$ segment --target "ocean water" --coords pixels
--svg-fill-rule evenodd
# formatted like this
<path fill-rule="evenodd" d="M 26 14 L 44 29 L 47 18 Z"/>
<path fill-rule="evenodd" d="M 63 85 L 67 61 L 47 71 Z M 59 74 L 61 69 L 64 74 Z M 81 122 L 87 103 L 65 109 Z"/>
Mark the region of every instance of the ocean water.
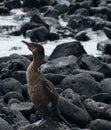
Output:
<path fill-rule="evenodd" d="M 7 32 L 12 32 L 10 31 L 17 29 L 15 28 L 20 28 L 21 24 L 22 24 L 29 21 L 29 17 L 26 17 L 24 11 L 23 13 L 22 9 L 15 9 L 11 11 L 9 16 L 0 16 L 0 57 L 7 56 L 8 56 L 14 53 L 21 54 L 31 54 L 31 53 L 24 44 L 21 43 L 22 40 L 30 41 L 30 39 L 26 38 L 25 38 L 22 36 L 11 36 L 7 35 Z M 97 56 L 101 54 L 101 52 L 97 51 L 96 47 L 98 42 L 106 40 L 107 38 L 103 32 L 101 30 L 94 32 L 90 29 L 89 29 L 85 31 L 87 31 L 87 35 L 91 38 L 91 40 L 86 42 L 81 42 L 88 54 L 92 55 Z M 75 39 L 71 38 L 66 38 L 55 41 L 50 41 L 44 42 L 42 43 L 45 49 L 45 51 L 46 55 L 50 55 L 55 47 L 58 45 L 66 42 L 75 41 Z M 60 19 L 60 23 L 64 26 L 66 26 L 66 23 L 61 20 Z M 7 26 L 10 26 L 9 30 L 7 30 Z M 11 27 L 11 26 L 15 26 L 13 27 Z M 3 26 L 4 28 L 4 29 L 2 28 Z"/>

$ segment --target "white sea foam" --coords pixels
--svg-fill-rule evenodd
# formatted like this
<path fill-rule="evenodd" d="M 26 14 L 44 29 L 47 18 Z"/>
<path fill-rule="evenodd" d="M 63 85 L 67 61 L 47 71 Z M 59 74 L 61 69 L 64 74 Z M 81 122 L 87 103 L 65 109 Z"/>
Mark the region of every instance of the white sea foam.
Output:
<path fill-rule="evenodd" d="M 1 35 L 0 38 L 0 57 L 7 56 L 8 56 L 13 53 L 24 54 L 31 54 L 30 52 L 25 45 L 21 43 L 21 40 L 28 40 L 29 42 L 29 39 L 24 39 L 23 36 L 19 36 L 15 37 L 16 36 L 11 36 Z M 100 54 L 100 52 L 96 50 L 97 44 L 97 43 L 106 39 L 107 39 L 103 32 L 101 31 L 100 30 L 95 32 L 90 29 L 87 30 L 87 36 L 88 34 L 91 39 L 92 40 L 85 42 L 81 42 L 88 54 L 90 54 L 96 56 Z M 22 23 L 29 20 L 29 18 L 27 17 L 25 17 L 25 13 L 21 10 L 19 9 L 15 9 L 17 10 L 12 10 L 10 15 L 8 16 L 0 16 L 0 26 L 11 26 L 11 25 L 19 27 L 21 24 Z M 65 39 L 54 41 L 48 41 L 43 43 L 43 45 L 45 49 L 46 55 L 50 55 L 55 47 L 60 44 L 67 42 L 74 41 L 74 39 L 70 38 L 63 38 Z M 60 20 L 60 23 L 64 26 L 66 26 L 66 23 Z M 18 48 L 16 49 L 18 50 L 11 49 L 14 47 Z"/>

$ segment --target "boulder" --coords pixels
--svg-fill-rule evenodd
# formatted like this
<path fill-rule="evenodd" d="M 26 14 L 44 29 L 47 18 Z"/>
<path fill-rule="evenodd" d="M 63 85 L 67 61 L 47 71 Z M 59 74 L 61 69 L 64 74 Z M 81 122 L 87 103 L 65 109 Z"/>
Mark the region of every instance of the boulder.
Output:
<path fill-rule="evenodd" d="M 17 80 L 22 84 L 26 84 L 26 71 L 15 71 L 11 73 L 10 72 L 10 77 L 11 77 Z"/>
<path fill-rule="evenodd" d="M 0 130 L 14 130 L 12 126 L 10 124 L 0 117 Z"/>
<path fill-rule="evenodd" d="M 59 100 L 59 107 L 62 115 L 64 115 L 64 116 L 67 120 L 72 122 L 80 126 L 81 127 L 85 126 L 84 127 L 91 121 L 91 118 L 89 114 L 84 110 L 68 101 L 68 100 L 62 97 L 60 97 Z"/>
<path fill-rule="evenodd" d="M 38 0 L 34 0 L 32 1 L 28 0 L 24 0 L 23 3 L 23 5 L 24 9 L 26 7 L 31 8 L 36 7 L 36 8 L 40 7 L 40 1 Z"/>
<path fill-rule="evenodd" d="M 104 55 L 105 54 L 111 55 L 111 44 L 107 44 L 105 45 L 104 46 L 102 51 Z"/>
<path fill-rule="evenodd" d="M 25 126 L 20 128 L 19 130 L 45 130 L 43 129 L 48 130 L 63 130 L 68 129 L 66 130 L 71 130 L 71 128 L 70 128 L 63 123 L 61 123 L 55 120 L 45 119 L 46 120 L 41 120 L 37 122 L 30 125 Z"/>
<path fill-rule="evenodd" d="M 111 128 L 111 122 L 106 120 L 101 119 L 97 119 L 90 122 L 92 123 L 89 124 L 89 128 L 92 130 L 110 130 Z"/>
<path fill-rule="evenodd" d="M 45 12 L 44 17 L 52 17 L 56 19 L 58 19 L 59 14 L 58 10 L 54 9 L 49 9 L 49 10 Z"/>
<path fill-rule="evenodd" d="M 15 99 L 19 99 L 17 100 L 24 102 L 24 99 L 22 95 L 16 91 L 11 91 L 9 92 L 4 95 L 4 99 L 3 99 L 5 103 L 8 103 L 9 100 L 13 98 Z"/>
<path fill-rule="evenodd" d="M 1 6 L 0 7 L 0 15 L 5 15 L 9 14 L 9 9 L 7 7 Z"/>
<path fill-rule="evenodd" d="M 108 93 L 111 94 L 111 78 L 106 78 L 100 82 L 101 91 L 104 93 Z"/>
<path fill-rule="evenodd" d="M 50 73 L 47 73 L 43 75 L 54 84 L 57 85 L 59 85 L 61 82 L 65 77 L 65 75 L 59 74 Z"/>
<path fill-rule="evenodd" d="M 80 31 L 87 29 L 91 27 L 94 27 L 96 23 L 95 20 L 91 19 L 91 18 L 80 15 L 72 15 L 69 20 L 68 23 L 68 25 L 67 26 L 75 30 Z"/>
<path fill-rule="evenodd" d="M 76 15 L 78 15 L 87 16 L 85 17 L 89 16 L 89 11 L 85 8 L 81 8 L 77 9 L 74 13 Z"/>
<path fill-rule="evenodd" d="M 101 93 L 95 94 L 93 95 L 92 98 L 93 99 L 98 102 L 102 102 L 108 104 L 111 102 L 111 95 L 108 93 L 103 92 L 105 93 Z"/>
<path fill-rule="evenodd" d="M 5 0 L 4 5 L 6 7 L 10 10 L 16 8 L 21 8 L 22 5 L 21 4 L 20 0 Z"/>
<path fill-rule="evenodd" d="M 16 55 L 10 56 L 11 59 L 6 62 L 1 63 L 0 65 L 0 69 L 1 79 L 3 79 L 9 77 L 10 73 L 14 71 L 22 70 L 26 70 L 29 64 L 30 64 L 30 60 L 22 56 L 18 55 L 14 54 Z"/>
<path fill-rule="evenodd" d="M 37 41 L 41 42 L 45 41 L 49 39 L 48 36 L 49 38 L 49 33 L 48 29 L 44 26 L 40 26 L 40 27 L 35 28 L 30 31 L 28 35 L 29 38 L 30 36 L 31 41 L 36 42 Z"/>
<path fill-rule="evenodd" d="M 75 39 L 79 41 L 87 41 L 91 39 L 87 36 L 87 35 L 85 31 L 81 31 L 79 32 L 75 35 Z"/>
<path fill-rule="evenodd" d="M 99 93 L 101 91 L 100 84 L 97 82 L 96 82 L 94 78 L 88 74 L 82 73 L 80 74 L 72 75 L 68 75 L 67 77 L 62 80 L 61 85 L 61 86 L 63 89 L 70 88 L 75 92 L 76 92 L 81 95 L 85 95 L 90 96 L 94 94 Z"/>
<path fill-rule="evenodd" d="M 111 109 L 111 105 L 109 105 L 105 103 L 101 102 L 97 102 L 92 99 L 86 99 L 84 102 L 84 104 L 87 110 L 93 119 L 97 119 L 98 118 L 102 119 L 111 120 L 111 114 L 109 115 L 108 116 L 107 110 Z"/>
<path fill-rule="evenodd" d="M 92 71 L 80 69 L 76 69 L 74 70 L 73 71 L 74 76 L 76 74 L 78 74 L 83 73 L 91 75 L 95 80 L 100 82 L 102 80 L 105 78 L 104 74 L 96 71 Z"/>
<path fill-rule="evenodd" d="M 15 110 L 13 111 L 9 111 L 9 113 L 6 113 L 8 114 L 4 117 L 7 121 L 7 122 L 11 124 L 11 126 L 15 129 L 13 130 L 17 130 L 23 126 L 30 124 L 28 120 L 21 114 L 21 112 Z M 5 130 L 6 130 L 6 129 L 5 128 Z"/>
<path fill-rule="evenodd" d="M 79 57 L 83 54 L 86 54 L 86 52 L 83 47 L 79 41 L 74 41 L 72 42 L 64 43 L 60 45 L 57 46 L 49 57 L 49 61 L 50 60 L 64 56 L 74 55 L 75 56 Z"/>
<path fill-rule="evenodd" d="M 60 95 L 66 99 L 67 99 L 67 101 L 71 102 L 73 104 L 85 110 L 85 108 L 82 102 L 81 101 L 79 94 L 75 93 L 72 89 L 68 88 L 69 89 L 65 89 Z"/>
<path fill-rule="evenodd" d="M 23 86 L 20 82 L 13 78 L 7 78 L 3 80 L 0 80 L 0 92 L 4 94 L 5 94 L 11 91 L 15 91 L 21 93 L 22 93 L 22 88 Z"/>
<path fill-rule="evenodd" d="M 49 61 L 41 66 L 40 69 L 43 73 L 48 73 L 63 74 L 68 74 L 72 72 L 74 70 L 72 69 L 77 69 L 78 68 L 77 59 L 75 56 L 66 56 L 68 57 L 63 57 L 57 58 L 53 60 Z"/>
<path fill-rule="evenodd" d="M 58 10 L 59 15 L 63 14 L 67 12 L 69 8 L 66 4 L 56 4 L 55 7 L 56 10 Z"/>
<path fill-rule="evenodd" d="M 81 69 L 90 70 L 94 70 L 92 71 L 97 70 L 95 69 L 103 63 L 102 61 L 101 61 L 97 58 L 93 56 L 85 54 L 84 54 L 79 58 L 78 63 Z"/>
<path fill-rule="evenodd" d="M 97 50 L 99 50 L 103 52 L 105 45 L 109 44 L 107 45 L 111 44 L 111 40 L 107 39 L 108 40 L 99 41 L 101 42 L 97 43 Z"/>
<path fill-rule="evenodd" d="M 111 29 L 107 27 L 104 27 L 103 30 L 106 36 L 110 39 L 111 39 Z"/>

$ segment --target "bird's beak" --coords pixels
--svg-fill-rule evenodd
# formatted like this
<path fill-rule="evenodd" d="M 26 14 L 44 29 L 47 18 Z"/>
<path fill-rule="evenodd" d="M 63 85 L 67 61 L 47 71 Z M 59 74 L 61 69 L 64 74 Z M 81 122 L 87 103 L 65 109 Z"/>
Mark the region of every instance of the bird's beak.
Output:
<path fill-rule="evenodd" d="M 20 42 L 24 42 L 22 43 L 26 44 L 30 51 L 34 50 L 33 49 L 33 45 L 29 42 L 27 42 L 23 40 Z"/>

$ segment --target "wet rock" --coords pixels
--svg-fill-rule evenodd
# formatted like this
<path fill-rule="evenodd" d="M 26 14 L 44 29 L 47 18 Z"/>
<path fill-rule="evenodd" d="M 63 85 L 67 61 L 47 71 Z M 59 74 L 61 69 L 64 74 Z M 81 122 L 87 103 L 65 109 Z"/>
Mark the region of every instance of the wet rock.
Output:
<path fill-rule="evenodd" d="M 12 9 L 17 8 L 21 8 L 21 4 L 20 0 L 7 0 L 9 1 L 5 0 L 4 5 L 6 7 L 11 10 Z"/>
<path fill-rule="evenodd" d="M 87 112 L 79 107 L 71 103 L 64 98 L 62 97 L 60 98 L 59 99 L 59 107 L 61 111 L 62 115 L 64 115 L 64 117 L 69 121 L 73 121 L 71 122 L 75 123 L 81 127 L 82 125 L 82 127 L 87 125 L 91 120 L 91 118 Z"/>
<path fill-rule="evenodd" d="M 24 102 L 24 99 L 22 95 L 16 91 L 11 91 L 13 92 L 8 92 L 8 93 L 4 95 L 4 102 L 7 103 L 8 103 L 9 100 L 13 98 L 17 99 L 23 102 Z"/>
<path fill-rule="evenodd" d="M 39 8 L 39 9 L 41 13 L 43 13 L 47 12 L 47 11 L 52 9 L 53 11 L 54 7 L 50 5 L 46 5 Z"/>
<path fill-rule="evenodd" d="M 14 130 L 11 126 L 10 124 L 0 117 L 0 130 Z"/>
<path fill-rule="evenodd" d="M 13 78 L 7 78 L 3 80 L 0 80 L 0 92 L 4 94 L 5 94 L 11 91 L 15 91 L 21 93 L 22 93 L 22 88 L 23 86 L 20 82 Z"/>
<path fill-rule="evenodd" d="M 62 80 L 61 85 L 61 86 L 63 89 L 70 88 L 75 92 L 76 92 L 81 95 L 85 95 L 90 96 L 94 94 L 99 93 L 101 89 L 100 90 L 100 86 L 99 83 L 95 81 L 93 77 L 88 74 L 81 73 L 81 74 L 72 75 L 68 75 L 67 77 Z"/>
<path fill-rule="evenodd" d="M 85 55 L 82 55 L 78 61 L 79 65 L 81 69 L 90 70 L 94 70 L 92 71 L 97 70 L 95 69 L 103 63 L 100 61 L 100 60 L 93 56 L 84 54 Z"/>
<path fill-rule="evenodd" d="M 107 39 L 109 40 L 100 41 L 102 42 L 97 43 L 97 50 L 103 51 L 105 45 L 107 44 L 111 44 L 111 40 Z"/>
<path fill-rule="evenodd" d="M 79 94 L 75 93 L 72 89 L 68 88 L 69 89 L 65 89 L 61 94 L 61 96 L 65 98 L 66 100 L 67 98 L 67 101 L 71 102 L 71 103 L 76 105 L 81 108 L 85 110 L 85 108 L 81 101 Z"/>
<path fill-rule="evenodd" d="M 22 33 L 25 38 L 27 36 L 26 33 L 28 30 L 35 28 L 39 26 L 40 26 L 40 25 L 33 22 L 26 22 L 28 23 L 24 23 L 21 27 L 20 29 L 21 35 Z"/>
<path fill-rule="evenodd" d="M 21 113 L 21 112 L 14 110 L 16 111 L 9 111 L 5 117 L 4 117 L 9 124 L 10 122 L 10 125 L 14 128 L 12 129 L 17 130 L 23 126 L 30 124 L 29 123 L 29 122 Z"/>
<path fill-rule="evenodd" d="M 15 71 L 11 73 L 10 76 L 11 77 L 12 77 L 20 82 L 20 83 L 25 84 L 26 82 L 26 71 Z"/>
<path fill-rule="evenodd" d="M 108 93 L 100 93 L 93 95 L 92 98 L 93 99 L 98 102 L 102 102 L 108 104 L 111 102 L 111 95 Z"/>
<path fill-rule="evenodd" d="M 73 55 L 78 57 L 82 55 L 82 54 L 86 54 L 86 52 L 80 42 L 76 41 L 73 42 L 65 43 L 57 46 L 49 57 L 49 61 L 50 60 L 64 56 L 66 56 Z"/>
<path fill-rule="evenodd" d="M 56 33 L 54 33 L 50 32 L 49 35 L 49 39 L 50 41 L 59 40 L 60 38 L 60 36 Z"/>
<path fill-rule="evenodd" d="M 59 14 L 59 15 L 63 14 L 67 12 L 69 8 L 66 4 L 57 4 L 56 6 L 55 4 L 55 9 L 57 9 Z"/>
<path fill-rule="evenodd" d="M 77 9 L 74 13 L 76 15 L 89 16 L 89 11 L 85 8 L 79 8 L 81 9 Z"/>
<path fill-rule="evenodd" d="M 21 101 L 15 98 L 11 98 L 8 102 L 8 106 L 10 106 L 12 104 L 17 103 L 17 104 L 21 103 Z"/>
<path fill-rule="evenodd" d="M 40 27 L 35 28 L 30 31 L 28 36 L 30 37 L 31 41 L 34 41 L 32 42 L 38 41 L 42 42 L 48 40 L 49 33 L 48 29 L 44 26 L 40 26 Z"/>
<path fill-rule="evenodd" d="M 38 0 L 34 0 L 32 1 L 28 0 L 24 0 L 23 3 L 23 7 L 26 8 L 24 7 L 33 8 L 34 7 L 39 8 L 40 6 L 40 1 Z"/>
<path fill-rule="evenodd" d="M 111 44 L 107 44 L 105 45 L 104 46 L 102 51 L 104 55 L 105 54 L 111 55 Z"/>
<path fill-rule="evenodd" d="M 41 15 L 37 14 L 36 14 L 32 15 L 32 16 L 30 20 L 30 22 L 35 23 L 38 25 L 40 26 L 37 27 L 41 26 L 42 24 L 42 26 L 46 26 L 48 29 L 48 26 L 44 20 L 44 19 Z"/>
<path fill-rule="evenodd" d="M 48 73 L 44 75 L 44 76 L 54 84 L 57 85 L 59 85 L 61 82 L 65 77 L 65 75 L 60 74 Z"/>
<path fill-rule="evenodd" d="M 0 6 L 0 15 L 4 15 L 9 14 L 9 9 L 3 6 Z"/>
<path fill-rule="evenodd" d="M 91 130 L 110 130 L 111 128 L 111 122 L 109 121 L 108 121 L 101 119 L 97 119 L 93 121 L 91 121 L 90 125 L 89 123 L 89 128 L 91 128 Z"/>
<path fill-rule="evenodd" d="M 32 113 L 30 116 L 30 122 L 33 123 L 37 121 L 36 115 Z"/>
<path fill-rule="evenodd" d="M 68 74 L 72 72 L 74 70 L 72 69 L 77 69 L 78 68 L 77 59 L 75 56 L 66 56 L 68 57 L 63 57 L 57 58 L 53 60 L 49 61 L 41 66 L 40 70 L 44 73 L 48 73 L 63 74 Z"/>
<path fill-rule="evenodd" d="M 111 68 L 110 64 L 103 63 L 98 66 L 97 67 L 96 69 L 95 67 L 95 71 L 96 71 L 100 72 L 104 74 L 106 78 L 110 78 L 111 76 Z"/>
<path fill-rule="evenodd" d="M 107 93 L 111 94 L 111 78 L 107 78 L 103 80 L 102 80 L 100 84 L 101 88 L 101 90 L 103 93 Z"/>
<path fill-rule="evenodd" d="M 100 7 L 91 7 L 90 10 L 90 15 L 100 14 L 104 15 L 104 14 L 108 16 L 108 19 L 110 19 L 111 8 L 110 10 L 108 7 L 102 6 Z"/>
<path fill-rule="evenodd" d="M 106 104 L 101 102 L 97 102 L 91 99 L 86 99 L 84 102 L 84 104 L 87 110 L 93 119 L 97 119 L 98 118 L 102 119 L 106 119 L 110 120 L 111 118 L 111 117 L 106 116 L 107 114 L 107 110 L 110 109 L 111 109 L 111 105 Z"/>
<path fill-rule="evenodd" d="M 35 15 L 41 15 L 39 9 L 38 9 L 34 7 L 30 9 L 29 9 L 26 15 L 26 16 L 33 17 Z"/>
<path fill-rule="evenodd" d="M 104 27 L 103 30 L 106 36 L 110 39 L 111 39 L 111 29 L 107 27 Z"/>
<path fill-rule="evenodd" d="M 28 66 L 30 63 L 30 61 L 26 58 L 22 56 L 17 55 L 13 55 L 13 57 L 11 57 L 11 59 L 6 62 L 0 64 L 0 69 L 1 79 L 3 79 L 9 77 L 9 74 L 14 71 L 22 70 L 26 70 Z"/>
<path fill-rule="evenodd" d="M 91 71 L 80 69 L 75 69 L 77 70 L 73 70 L 73 74 L 75 74 L 73 75 L 83 73 L 91 75 L 96 81 L 100 81 L 105 78 L 104 74 L 96 71 Z"/>
<path fill-rule="evenodd" d="M 47 119 L 45 120 L 41 120 L 37 122 L 30 125 L 28 125 L 24 127 L 23 127 L 20 129 L 18 130 L 35 130 L 33 129 L 37 130 L 35 129 L 41 130 L 45 130 L 43 129 L 48 130 L 63 130 L 67 129 L 68 130 L 72 130 L 70 128 L 63 123 L 58 123 L 60 122 L 53 120 Z"/>
<path fill-rule="evenodd" d="M 18 103 L 20 104 L 16 103 L 11 104 L 10 109 L 11 110 L 13 111 L 14 110 L 20 111 L 24 116 L 28 118 L 31 113 L 34 112 L 34 105 L 30 102 L 26 102 L 22 103 Z"/>
<path fill-rule="evenodd" d="M 108 64 L 111 63 L 111 56 L 109 55 L 103 55 L 97 58 L 101 59 L 100 60 Z"/>
<path fill-rule="evenodd" d="M 47 17 L 52 17 L 56 19 L 58 19 L 59 14 L 58 10 L 54 9 L 52 9 L 48 10 L 47 12 L 45 12 L 44 16 Z"/>
<path fill-rule="evenodd" d="M 95 26 L 95 21 L 92 19 L 88 17 L 77 15 L 72 15 L 69 20 L 68 23 L 68 25 L 67 26 L 75 30 L 75 29 L 79 31 L 81 31 L 88 28 Z"/>
<path fill-rule="evenodd" d="M 80 32 L 75 35 L 75 39 L 77 39 L 79 41 L 87 41 L 91 39 L 87 36 L 87 35 L 85 31 L 82 31 Z"/>

